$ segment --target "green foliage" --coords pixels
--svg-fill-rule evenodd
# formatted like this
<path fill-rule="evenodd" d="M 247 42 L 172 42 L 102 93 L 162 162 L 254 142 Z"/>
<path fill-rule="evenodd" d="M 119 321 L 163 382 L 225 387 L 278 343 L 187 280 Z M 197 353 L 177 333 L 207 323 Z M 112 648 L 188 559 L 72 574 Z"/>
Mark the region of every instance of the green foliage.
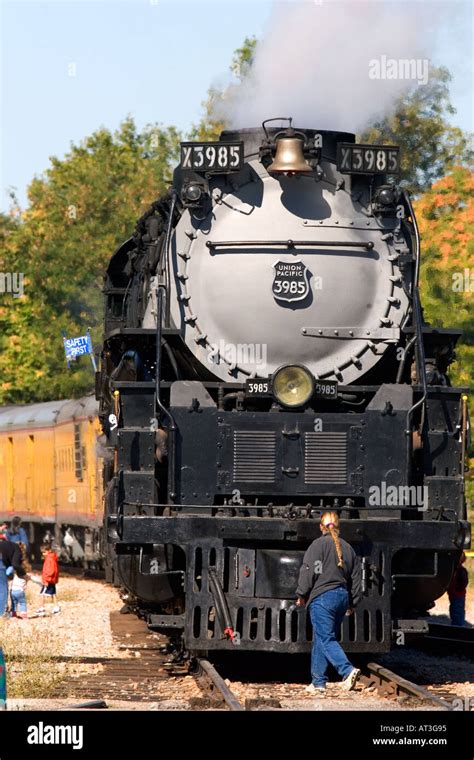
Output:
<path fill-rule="evenodd" d="M 20 403 L 79 395 L 93 388 L 93 372 L 87 356 L 78 360 L 67 371 L 61 337 L 61 329 L 71 336 L 82 334 L 90 325 L 94 342 L 100 344 L 103 311 L 101 294 L 102 278 L 110 256 L 119 243 L 131 235 L 137 218 L 165 189 L 170 180 L 172 164 L 176 162 L 180 136 L 174 128 L 148 127 L 139 135 L 132 119 L 127 118 L 114 134 L 101 128 L 78 145 L 74 145 L 63 159 L 53 158 L 44 176 L 33 179 L 28 190 L 29 207 L 23 214 L 0 218 L 0 236 L 1 242 L 0 271 L 25 273 L 24 296 L 18 299 L 4 293 L 0 305 L 0 403 Z"/>
<path fill-rule="evenodd" d="M 445 68 L 431 68 L 428 84 L 419 86 L 407 94 L 399 98 L 390 114 L 362 133 L 360 142 L 400 145 L 402 165 L 401 179 L 412 193 L 418 193 L 428 189 L 432 183 L 449 172 L 454 166 L 468 164 L 472 159 L 472 152 L 469 148 L 469 138 L 457 127 L 452 126 L 447 119 L 456 112 L 449 98 L 449 83 L 452 77 Z"/>
<path fill-rule="evenodd" d="M 200 141 L 216 141 L 225 127 L 224 121 L 218 115 L 219 106 L 223 96 L 221 91 L 215 88 L 209 88 L 206 100 L 202 104 L 204 113 L 199 123 L 192 126 L 189 135 L 189 140 Z"/>
<path fill-rule="evenodd" d="M 20 299 L 1 293 L 0 308 L 0 403 L 18 403 L 76 396 L 91 390 L 94 379 L 88 357 L 81 358 L 67 371 L 60 332 L 64 329 L 69 337 L 82 334 L 90 325 L 94 342 L 100 345 L 103 307 L 100 291 L 104 272 L 113 250 L 133 232 L 136 220 L 171 181 L 171 170 L 178 157 L 180 134 L 172 127 L 149 126 L 139 134 L 132 119 L 127 118 L 115 133 L 100 128 L 79 145 L 72 145 L 64 159 L 53 158 L 44 176 L 34 178 L 28 189 L 29 207 L 22 213 L 13 197 L 10 215 L 0 215 L 0 272 L 24 272 L 26 293 Z M 397 103 L 394 113 L 365 133 L 363 139 L 402 145 L 403 179 L 416 191 L 428 189 L 417 205 L 423 243 L 422 289 L 426 315 L 434 324 L 462 325 L 469 340 L 473 334 L 471 293 L 460 294 L 452 289 L 452 275 L 468 267 L 472 251 L 466 237 L 472 214 L 469 195 L 473 177 L 459 166 L 430 190 L 429 185 L 455 165 L 467 162 L 467 140 L 460 130 L 449 125 L 446 117 L 454 112 L 449 101 L 449 74 L 443 69 L 432 70 L 429 86 L 418 88 Z M 227 91 L 210 88 L 202 120 L 190 130 L 190 139 L 215 140 L 224 126 L 217 114 Z M 246 38 L 231 62 L 234 88 L 249 75 L 257 46 L 256 38 Z M 465 344 L 459 349 L 454 381 L 470 385 L 474 366 L 473 348 Z"/>
<path fill-rule="evenodd" d="M 236 50 L 233 57 L 230 67 L 233 74 L 241 80 L 243 80 L 250 72 L 253 62 L 257 45 L 257 40 L 255 36 L 250 37 L 246 37 L 241 47 Z"/>

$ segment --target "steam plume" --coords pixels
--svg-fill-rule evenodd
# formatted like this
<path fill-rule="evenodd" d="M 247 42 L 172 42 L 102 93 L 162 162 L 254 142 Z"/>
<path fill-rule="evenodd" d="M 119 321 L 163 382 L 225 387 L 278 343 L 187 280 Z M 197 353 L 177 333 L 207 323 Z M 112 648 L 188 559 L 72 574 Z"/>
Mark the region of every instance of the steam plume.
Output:
<path fill-rule="evenodd" d="M 359 130 L 375 117 L 383 115 L 398 96 L 410 88 L 424 83 L 428 72 L 428 56 L 433 48 L 433 36 L 449 18 L 447 11 L 458 4 L 434 2 L 387 2 L 383 0 L 297 0 L 292 2 L 276 3 L 267 31 L 258 45 L 251 73 L 239 86 L 229 88 L 223 105 L 225 121 L 233 128 L 258 125 L 263 119 L 281 115 L 293 117 L 295 125 L 303 127 L 316 126 L 321 129 Z M 400 76 L 402 70 L 389 71 L 386 64 L 391 60 L 413 61 L 410 70 L 412 76 Z M 380 62 L 381 78 L 374 78 L 375 61 Z M 395 73 L 398 78 L 387 78 L 390 73 Z"/>

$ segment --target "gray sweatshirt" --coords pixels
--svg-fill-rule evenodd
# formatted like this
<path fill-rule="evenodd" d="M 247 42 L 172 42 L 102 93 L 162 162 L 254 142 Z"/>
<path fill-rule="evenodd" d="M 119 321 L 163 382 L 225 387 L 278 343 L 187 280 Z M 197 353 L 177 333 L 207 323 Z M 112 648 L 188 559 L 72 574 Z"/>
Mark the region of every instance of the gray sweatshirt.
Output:
<path fill-rule="evenodd" d="M 351 545 L 340 537 L 340 541 L 343 558 L 343 568 L 337 566 L 338 559 L 333 539 L 329 533 L 313 541 L 305 553 L 299 575 L 298 587 L 296 591 L 297 596 L 303 598 L 308 606 L 316 597 L 325 592 L 340 587 L 346 588 L 349 594 L 349 607 L 355 607 L 361 599 L 361 570 L 360 561 Z"/>

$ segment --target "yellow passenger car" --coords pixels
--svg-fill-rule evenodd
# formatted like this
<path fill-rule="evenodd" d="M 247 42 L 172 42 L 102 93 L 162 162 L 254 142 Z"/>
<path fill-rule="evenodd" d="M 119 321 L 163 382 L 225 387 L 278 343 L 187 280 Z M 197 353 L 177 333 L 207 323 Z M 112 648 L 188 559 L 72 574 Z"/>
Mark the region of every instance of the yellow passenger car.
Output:
<path fill-rule="evenodd" d="M 97 439 L 100 429 L 97 417 L 98 405 L 93 396 L 76 400 L 55 401 L 23 406 L 0 407 L 0 520 L 9 522 L 14 515 L 20 515 L 29 534 L 31 543 L 36 550 L 47 532 L 54 534 L 57 544 L 73 559 L 95 559 L 99 549 L 99 537 L 103 514 L 102 493 L 101 460 L 97 452 Z"/>

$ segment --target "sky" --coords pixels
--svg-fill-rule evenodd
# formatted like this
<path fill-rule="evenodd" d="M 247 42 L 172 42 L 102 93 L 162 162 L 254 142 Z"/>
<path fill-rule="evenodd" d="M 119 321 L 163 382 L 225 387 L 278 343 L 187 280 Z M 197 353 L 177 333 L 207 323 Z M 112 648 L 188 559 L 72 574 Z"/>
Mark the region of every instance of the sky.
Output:
<path fill-rule="evenodd" d="M 233 53 L 246 36 L 262 37 L 271 13 L 273 0 L 103 0 L 99 2 L 92 0 L 0 0 L 1 46 L 0 141 L 0 210 L 7 210 L 9 203 L 8 188 L 14 187 L 22 207 L 26 205 L 26 187 L 32 178 L 46 170 L 50 155 L 63 156 L 72 142 L 78 142 L 102 125 L 114 130 L 125 116 L 132 114 L 139 128 L 149 123 L 173 124 L 184 131 L 203 114 L 201 105 L 211 84 L 225 84 Z M 471 3 L 461 6 L 454 0 L 446 0 L 462 10 L 458 45 L 440 35 L 435 62 L 446 64 L 453 74 L 452 100 L 458 112 L 452 121 L 467 130 L 473 130 L 472 97 L 472 71 L 474 59 L 469 40 L 471 17 L 466 9 Z"/>

